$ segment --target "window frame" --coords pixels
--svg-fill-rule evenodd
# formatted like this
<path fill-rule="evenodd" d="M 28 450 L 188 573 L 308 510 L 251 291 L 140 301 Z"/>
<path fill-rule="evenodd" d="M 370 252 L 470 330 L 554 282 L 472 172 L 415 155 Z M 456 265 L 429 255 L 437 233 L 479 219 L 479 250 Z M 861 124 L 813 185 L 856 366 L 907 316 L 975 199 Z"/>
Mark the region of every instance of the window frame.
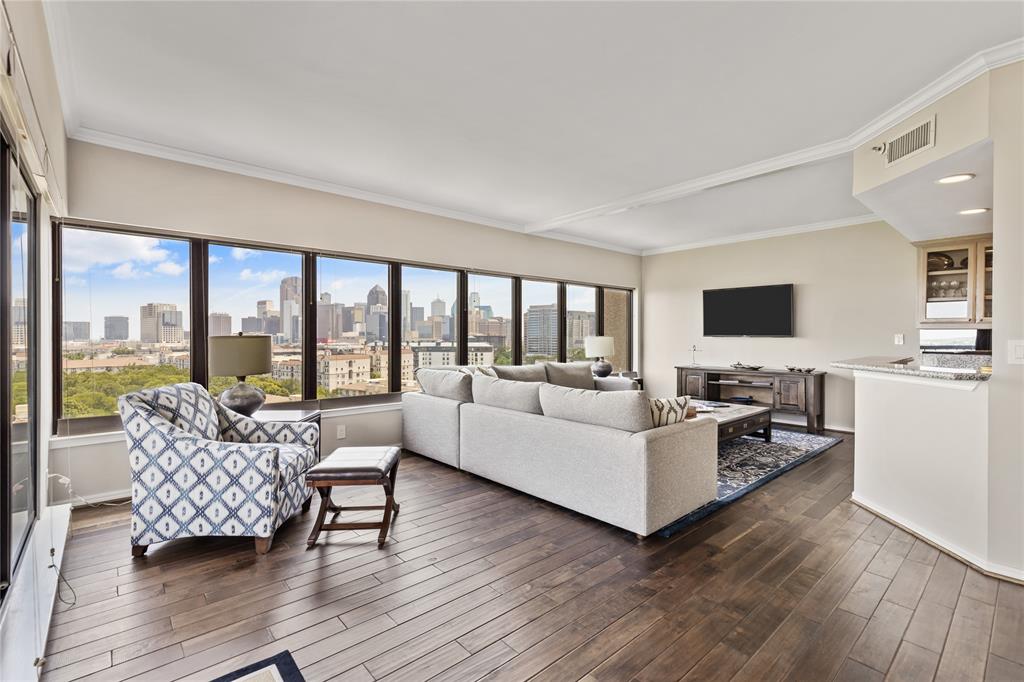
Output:
<path fill-rule="evenodd" d="M 31 527 L 39 518 L 41 492 L 39 476 L 39 412 L 40 398 L 38 388 L 40 364 L 40 306 L 39 191 L 32 179 L 24 173 L 5 126 L 0 123 L 0 184 L 4 189 L 0 193 L 0 260 L 5 263 L 0 288 L 0 352 L 4 358 L 0 369 L 0 413 L 4 414 L 0 427 L 0 510 L 0 605 L 4 602 L 31 535 Z M 19 173 L 29 196 L 29 215 L 27 220 L 26 247 L 27 265 L 25 294 L 28 304 L 26 311 L 26 361 L 28 365 L 27 388 L 29 419 L 25 426 L 29 460 L 29 474 L 32 480 L 31 516 L 25 533 L 20 537 L 16 548 L 11 547 L 12 518 L 11 495 L 6 493 L 11 487 L 13 458 L 11 413 L 12 407 L 11 337 L 12 327 L 10 311 L 13 305 L 13 281 L 10 267 L 12 228 L 11 212 L 13 172 Z"/>
<path fill-rule="evenodd" d="M 322 248 L 306 248 L 252 240 L 217 237 L 163 229 L 153 229 L 92 220 L 65 218 L 52 220 L 53 312 L 53 338 L 55 350 L 60 348 L 62 323 L 62 275 L 61 232 L 64 228 L 87 229 L 187 241 L 190 245 L 190 376 L 192 381 L 208 387 L 206 343 L 209 288 L 209 246 L 250 248 L 296 254 L 301 257 L 304 292 L 302 353 L 303 359 L 302 401 L 269 405 L 263 409 L 293 409 L 301 405 L 329 409 L 396 402 L 401 396 L 402 311 L 401 306 L 402 270 L 404 266 L 455 273 L 457 279 L 458 311 L 458 361 L 465 365 L 468 358 L 468 308 L 469 276 L 474 275 L 509 278 L 512 286 L 513 362 L 521 365 L 523 356 L 522 287 L 524 280 L 556 284 L 559 325 L 558 362 L 566 360 L 566 286 L 576 285 L 596 288 L 597 332 L 603 334 L 603 290 L 612 289 L 629 293 L 629 360 L 633 368 L 634 329 L 633 319 L 635 289 L 621 286 L 527 274 L 382 257 Z M 316 358 L 317 262 L 320 257 L 387 265 L 388 271 L 389 310 L 388 393 L 316 399 L 316 388 Z M 60 353 L 53 352 L 53 404 L 52 433 L 61 437 L 119 430 L 121 426 L 118 415 L 71 418 L 63 418 Z"/>

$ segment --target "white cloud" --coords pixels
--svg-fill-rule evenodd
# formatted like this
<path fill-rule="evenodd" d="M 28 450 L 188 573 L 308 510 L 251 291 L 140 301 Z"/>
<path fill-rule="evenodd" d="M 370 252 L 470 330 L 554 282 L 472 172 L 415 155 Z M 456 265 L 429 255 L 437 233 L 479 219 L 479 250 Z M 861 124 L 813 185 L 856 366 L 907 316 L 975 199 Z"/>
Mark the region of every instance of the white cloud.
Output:
<path fill-rule="evenodd" d="M 211 264 L 217 263 L 223 260 L 219 257 L 215 255 L 211 254 L 210 256 L 209 254 L 208 262 Z"/>
<path fill-rule="evenodd" d="M 257 254 L 255 250 L 245 248 L 235 247 L 231 249 L 231 256 L 234 260 L 243 261 Z"/>
<path fill-rule="evenodd" d="M 158 263 L 164 261 L 170 256 L 170 251 L 159 246 L 160 240 L 155 238 L 135 235 L 128 235 L 89 230 L 64 230 L 63 235 L 62 260 L 65 271 L 79 273 L 88 271 L 91 267 L 119 264 L 123 267 L 127 262 Z"/>
<path fill-rule="evenodd" d="M 173 261 L 165 261 L 158 264 L 154 269 L 155 272 L 172 276 L 179 276 L 186 270 L 185 266 Z"/>
<path fill-rule="evenodd" d="M 111 270 L 111 274 L 118 279 L 136 279 L 142 275 L 131 262 L 125 262 Z"/>
<path fill-rule="evenodd" d="M 244 281 L 257 281 L 267 283 L 280 280 L 287 276 L 286 272 L 281 270 L 255 271 L 249 268 L 244 268 L 240 273 L 240 278 Z"/>

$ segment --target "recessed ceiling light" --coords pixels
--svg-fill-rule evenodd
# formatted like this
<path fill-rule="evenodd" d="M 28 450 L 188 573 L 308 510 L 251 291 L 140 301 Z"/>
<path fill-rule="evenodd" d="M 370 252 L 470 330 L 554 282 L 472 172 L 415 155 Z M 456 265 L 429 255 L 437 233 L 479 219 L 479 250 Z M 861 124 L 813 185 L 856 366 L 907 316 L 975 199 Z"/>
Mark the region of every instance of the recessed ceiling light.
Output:
<path fill-rule="evenodd" d="M 985 213 L 990 211 L 992 209 L 986 208 L 973 208 L 959 211 L 959 215 L 975 215 Z"/>
<path fill-rule="evenodd" d="M 972 173 L 963 173 L 959 174 L 956 174 L 943 177 L 936 181 L 939 184 L 953 184 L 968 181 L 974 179 L 976 176 Z"/>

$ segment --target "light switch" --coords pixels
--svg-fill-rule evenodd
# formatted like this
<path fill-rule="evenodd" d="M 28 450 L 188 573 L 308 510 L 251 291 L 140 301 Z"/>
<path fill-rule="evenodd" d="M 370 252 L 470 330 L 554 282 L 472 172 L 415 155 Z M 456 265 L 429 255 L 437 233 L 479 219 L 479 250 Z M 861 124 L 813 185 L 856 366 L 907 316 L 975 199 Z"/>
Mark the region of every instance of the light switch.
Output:
<path fill-rule="evenodd" d="M 904 345 L 904 334 L 900 333 L 894 334 L 894 345 Z"/>
<path fill-rule="evenodd" d="M 1008 364 L 1024 364 L 1024 340 L 1008 340 Z"/>
<path fill-rule="evenodd" d="M 336 438 L 339 440 L 346 438 L 346 425 L 342 424 L 341 425 L 337 425 L 336 430 Z"/>

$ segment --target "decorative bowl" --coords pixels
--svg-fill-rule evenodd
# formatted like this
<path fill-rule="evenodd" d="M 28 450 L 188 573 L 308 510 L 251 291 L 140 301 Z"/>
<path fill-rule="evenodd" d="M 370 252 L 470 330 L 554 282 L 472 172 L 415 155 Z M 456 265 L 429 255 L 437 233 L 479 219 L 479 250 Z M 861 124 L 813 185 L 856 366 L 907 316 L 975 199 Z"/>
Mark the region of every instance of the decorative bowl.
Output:
<path fill-rule="evenodd" d="M 765 366 L 748 365 L 740 362 L 736 362 L 729 366 L 735 369 L 750 370 L 760 370 Z"/>

